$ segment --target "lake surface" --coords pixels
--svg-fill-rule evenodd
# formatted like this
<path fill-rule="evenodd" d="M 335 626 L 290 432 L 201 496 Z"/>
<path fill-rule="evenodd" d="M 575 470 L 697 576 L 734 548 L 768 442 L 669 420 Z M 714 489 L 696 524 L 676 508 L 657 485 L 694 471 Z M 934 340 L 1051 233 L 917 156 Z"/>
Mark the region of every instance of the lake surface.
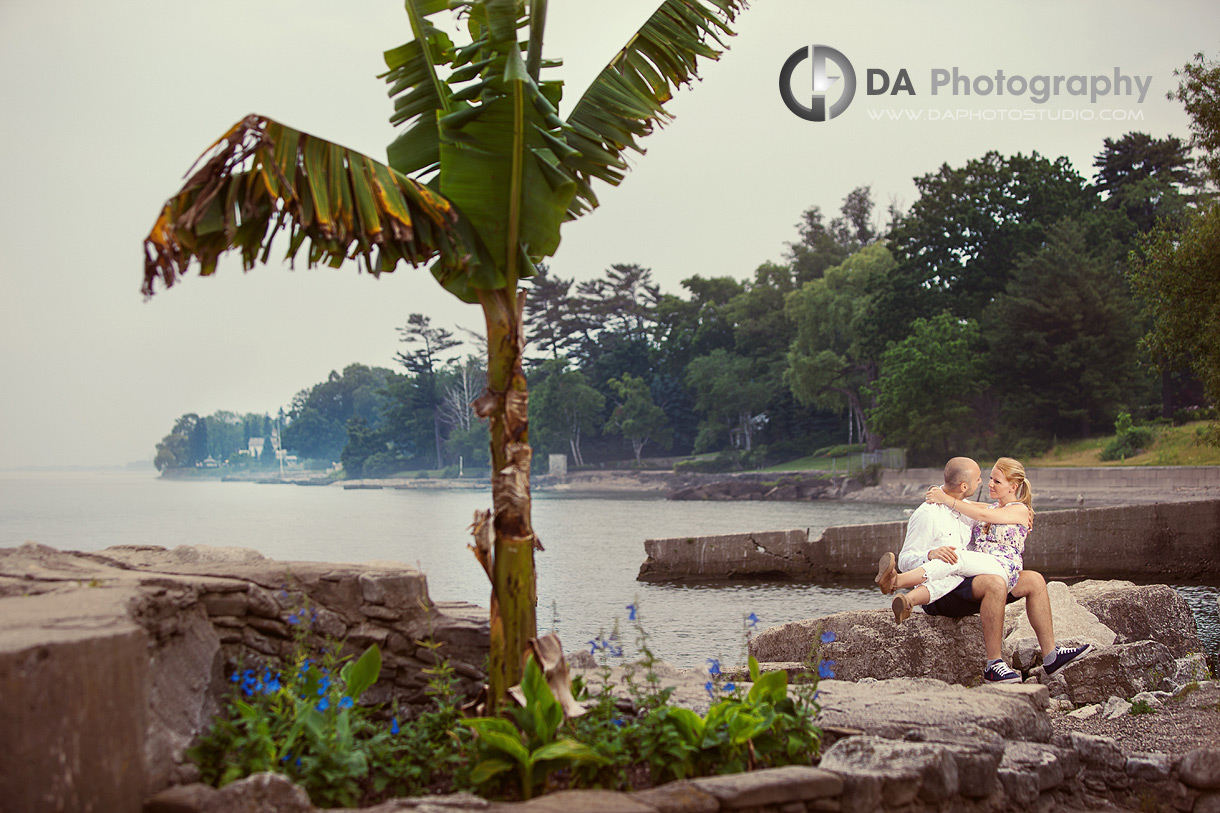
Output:
<path fill-rule="evenodd" d="M 491 507 L 489 490 L 368 490 L 212 481 L 163 481 L 150 474 L 118 473 L 0 473 L 0 547 L 13 547 L 29 540 L 66 550 L 95 551 L 116 544 L 176 546 L 183 544 L 230 545 L 252 548 L 274 559 L 344 562 L 387 560 L 417 565 L 427 574 L 430 594 L 436 600 L 466 600 L 486 607 L 490 589 L 485 575 L 465 546 L 471 540 L 466 530 L 475 509 Z M 647 584 L 635 581 L 648 538 L 806 528 L 815 536 L 828 526 L 903 519 L 906 506 L 831 502 L 671 502 L 658 497 L 614 494 L 595 497 L 536 492 L 533 521 L 546 550 L 537 554 L 539 631 L 556 631 L 570 651 L 620 622 L 628 650 L 637 633 L 627 622 L 627 604 L 638 604 L 655 655 L 681 667 L 701 666 L 711 656 L 733 664 L 744 660 L 745 616 L 758 615 L 758 629 L 844 610 L 888 608 L 889 601 L 865 582 L 798 585 L 787 583 L 688 585 Z M 1220 650 L 1215 587 L 1179 587 L 1195 611 L 1207 652 Z"/>

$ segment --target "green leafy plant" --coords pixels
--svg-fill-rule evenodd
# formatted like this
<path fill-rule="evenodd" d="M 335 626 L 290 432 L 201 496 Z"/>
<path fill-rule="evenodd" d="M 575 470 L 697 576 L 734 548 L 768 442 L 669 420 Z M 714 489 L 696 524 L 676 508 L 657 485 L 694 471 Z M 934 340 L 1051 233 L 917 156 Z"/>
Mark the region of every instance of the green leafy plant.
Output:
<path fill-rule="evenodd" d="M 1129 710 L 1129 714 L 1133 715 L 1152 714 L 1157 713 L 1156 709 L 1151 706 L 1145 699 L 1133 701 Z"/>
<path fill-rule="evenodd" d="M 557 733 L 564 720 L 564 711 L 551 691 L 536 661 L 530 655 L 526 664 L 521 688 L 526 705 L 511 710 L 517 725 L 503 718 L 474 718 L 463 721 L 478 735 L 477 743 L 482 758 L 474 767 L 470 777 L 473 783 L 480 786 L 502 773 L 517 770 L 521 798 L 529 800 L 554 770 L 579 762 L 602 763 L 608 761 L 587 745 L 570 738 L 558 738 Z"/>
<path fill-rule="evenodd" d="M 1102 461 L 1119 460 L 1124 460 L 1145 450 L 1150 446 L 1154 438 L 1154 431 L 1151 427 L 1134 425 L 1130 413 L 1122 411 L 1117 417 L 1115 424 L 1116 438 L 1104 448 L 1100 456 Z"/>
<path fill-rule="evenodd" d="M 308 792 L 314 803 L 323 806 L 355 806 L 361 799 L 371 766 L 385 755 L 390 734 L 372 722 L 369 711 L 354 702 L 377 680 L 381 665 L 380 649 L 373 644 L 355 661 L 348 660 L 336 671 L 338 660 L 333 653 L 315 663 L 300 645 L 286 676 L 268 666 L 235 670 L 231 679 L 238 690 L 226 700 L 222 713 L 209 732 L 186 753 L 199 766 L 202 780 L 219 787 L 254 773 L 268 771 L 284 773 Z"/>

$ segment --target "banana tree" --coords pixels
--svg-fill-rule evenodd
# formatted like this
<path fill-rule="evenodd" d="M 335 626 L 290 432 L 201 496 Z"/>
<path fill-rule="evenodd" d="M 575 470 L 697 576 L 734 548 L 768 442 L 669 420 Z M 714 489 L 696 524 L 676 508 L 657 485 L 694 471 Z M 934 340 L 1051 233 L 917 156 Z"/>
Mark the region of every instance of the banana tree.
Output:
<path fill-rule="evenodd" d="M 487 328 L 487 387 L 472 407 L 490 421 L 493 508 L 474 520 L 475 553 L 492 582 L 489 685 L 494 706 L 520 678 L 526 641 L 536 636 L 534 549 L 541 549 L 530 518 L 527 388 L 522 369 L 524 334 L 520 280 L 535 273 L 535 263 L 557 251 L 562 224 L 597 207 L 593 181 L 619 184 L 627 169 L 626 150 L 642 151 L 636 140 L 671 118 L 664 107 L 674 90 L 695 78 L 699 59 L 717 59 L 744 0 L 665 0 L 563 117 L 560 112 L 563 83 L 544 74 L 559 63 L 542 59 L 546 0 L 405 0 L 413 40 L 385 53 L 394 124 L 405 129 L 389 146 L 385 163 L 258 115 L 245 117 L 212 145 L 180 191 L 168 201 L 145 243 L 144 296 L 185 276 L 194 260 L 204 276 L 214 273 L 220 253 L 238 249 L 246 269 L 268 260 L 275 237 L 283 230 L 289 260 L 306 247 L 309 266 L 324 262 L 335 267 L 350 259 L 374 275 L 393 271 L 401 260 L 414 267 L 426 263 L 439 283 L 461 300 L 482 306 Z M 442 12 L 456 13 L 468 39 L 460 45 L 432 21 Z"/>

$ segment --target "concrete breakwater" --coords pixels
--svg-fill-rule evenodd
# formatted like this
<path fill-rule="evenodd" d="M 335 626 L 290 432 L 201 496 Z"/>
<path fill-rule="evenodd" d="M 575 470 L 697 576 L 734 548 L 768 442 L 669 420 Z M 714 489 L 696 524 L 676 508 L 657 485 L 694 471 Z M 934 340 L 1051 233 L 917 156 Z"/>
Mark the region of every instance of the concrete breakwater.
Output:
<path fill-rule="evenodd" d="M 1220 500 L 1206 500 L 1056 511 L 1039 514 L 1026 547 L 1025 565 L 1051 578 L 1129 578 L 1160 581 L 1214 581 L 1220 578 Z M 807 581 L 866 578 L 875 574 L 877 560 L 886 551 L 899 551 L 905 535 L 906 521 L 830 527 L 814 540 L 803 529 L 645 540 L 646 559 L 637 578 L 641 581 L 706 581 L 762 579 Z"/>

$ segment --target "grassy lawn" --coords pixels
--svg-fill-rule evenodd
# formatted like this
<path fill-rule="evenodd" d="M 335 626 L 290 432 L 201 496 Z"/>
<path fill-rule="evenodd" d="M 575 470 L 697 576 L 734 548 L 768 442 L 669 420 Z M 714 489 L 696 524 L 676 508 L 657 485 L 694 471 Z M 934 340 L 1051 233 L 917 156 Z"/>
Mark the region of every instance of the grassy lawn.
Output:
<path fill-rule="evenodd" d="M 1100 458 L 1103 448 L 1115 439 L 1113 435 L 1066 442 L 1056 446 L 1043 456 L 1023 461 L 1028 467 L 1078 466 L 1123 466 L 1220 465 L 1220 448 L 1203 444 L 1199 438 L 1199 431 L 1207 426 L 1208 422 L 1193 422 L 1178 426 L 1158 426 L 1152 446 L 1142 454 L 1122 460 L 1103 462 Z"/>
<path fill-rule="evenodd" d="M 860 471 L 860 453 L 848 456 L 835 458 L 823 456 L 809 456 L 790 461 L 763 469 L 763 471 L 774 472 L 780 472 L 806 470 L 823 470 L 829 472 L 846 472 L 850 463 L 851 471 Z"/>
<path fill-rule="evenodd" d="M 1200 431 L 1210 425 L 1205 420 L 1177 426 L 1158 426 L 1151 447 L 1142 454 L 1122 460 L 1104 461 L 1100 460 L 1103 449 L 1115 439 L 1114 435 L 1065 442 L 1057 445 L 1044 455 L 1022 461 L 1026 466 L 1039 467 L 1148 466 L 1179 466 L 1220 465 L 1220 448 L 1204 444 L 1199 438 Z M 859 453 L 846 457 L 808 456 L 766 468 L 766 472 L 782 472 L 804 470 L 817 470 L 845 472 L 850 462 L 853 471 L 860 470 Z M 993 464 L 994 460 L 979 460 L 985 471 Z"/>

